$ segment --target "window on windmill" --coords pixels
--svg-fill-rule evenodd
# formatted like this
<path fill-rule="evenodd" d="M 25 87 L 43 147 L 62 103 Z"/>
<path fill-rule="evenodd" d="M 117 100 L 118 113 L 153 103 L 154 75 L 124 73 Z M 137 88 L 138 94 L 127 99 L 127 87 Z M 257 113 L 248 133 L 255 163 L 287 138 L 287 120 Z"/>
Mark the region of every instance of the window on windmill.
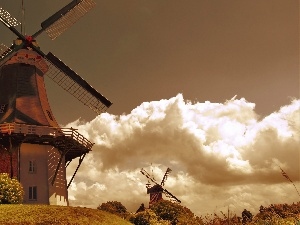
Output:
<path fill-rule="evenodd" d="M 31 160 L 29 162 L 29 173 L 36 173 L 36 165 L 35 161 Z"/>
<path fill-rule="evenodd" d="M 29 200 L 37 200 L 37 186 L 30 186 L 29 189 L 29 194 L 28 197 L 29 195 Z"/>

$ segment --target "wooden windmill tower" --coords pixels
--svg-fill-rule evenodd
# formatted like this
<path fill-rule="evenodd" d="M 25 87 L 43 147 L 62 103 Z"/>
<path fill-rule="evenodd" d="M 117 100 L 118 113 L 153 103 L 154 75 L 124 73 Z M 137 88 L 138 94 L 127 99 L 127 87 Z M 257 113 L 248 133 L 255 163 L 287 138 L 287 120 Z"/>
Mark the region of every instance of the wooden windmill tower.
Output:
<path fill-rule="evenodd" d="M 164 186 L 166 181 L 169 174 L 172 170 L 169 168 L 167 168 L 167 169 L 160 184 L 144 169 L 142 168 L 140 172 L 145 176 L 148 178 L 148 182 L 146 185 L 147 190 L 147 194 L 150 194 L 149 208 L 151 208 L 152 205 L 162 199 L 164 198 L 162 197 L 163 193 L 164 193 L 166 197 L 170 199 L 172 201 L 179 203 L 181 203 L 181 201 L 175 196 L 166 189 L 162 186 Z M 152 185 L 150 182 L 150 181 L 153 183 Z"/>
<path fill-rule="evenodd" d="M 0 45 L 0 172 L 8 173 L 13 177 L 17 177 L 23 186 L 25 192 L 24 203 L 64 205 L 68 205 L 68 189 L 85 156 L 91 149 L 93 144 L 72 128 L 60 128 L 53 115 L 47 98 L 44 80 L 44 76 L 46 75 L 84 104 L 99 114 L 105 111 L 112 103 L 103 96 L 72 70 L 50 52 L 45 54 L 36 43 L 35 38 L 45 30 L 52 40 L 58 36 L 87 12 L 96 5 L 92 0 L 75 0 L 41 23 L 41 29 L 31 36 L 26 36 L 20 33 L 15 28 L 19 23 L 5 10 L 0 7 L 0 21 L 18 37 L 10 48 Z M 68 183 L 66 177 L 66 168 L 74 158 L 80 159 L 78 165 L 72 177 Z"/>

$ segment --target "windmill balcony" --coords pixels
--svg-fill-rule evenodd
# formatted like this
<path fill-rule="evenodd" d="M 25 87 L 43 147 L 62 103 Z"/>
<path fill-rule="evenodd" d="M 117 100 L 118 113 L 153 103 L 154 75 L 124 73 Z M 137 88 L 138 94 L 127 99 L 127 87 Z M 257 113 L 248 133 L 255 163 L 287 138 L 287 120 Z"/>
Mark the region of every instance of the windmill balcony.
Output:
<path fill-rule="evenodd" d="M 82 135 L 74 128 L 67 128 L 53 127 L 33 125 L 13 123 L 4 123 L 0 125 L 0 142 L 2 139 L 2 143 L 9 143 L 9 138 L 13 138 L 15 142 L 16 141 L 20 143 L 27 143 L 45 145 L 51 145 L 56 148 L 60 151 L 65 153 L 65 161 L 67 162 L 73 159 L 89 152 L 94 144 L 87 139 Z"/>

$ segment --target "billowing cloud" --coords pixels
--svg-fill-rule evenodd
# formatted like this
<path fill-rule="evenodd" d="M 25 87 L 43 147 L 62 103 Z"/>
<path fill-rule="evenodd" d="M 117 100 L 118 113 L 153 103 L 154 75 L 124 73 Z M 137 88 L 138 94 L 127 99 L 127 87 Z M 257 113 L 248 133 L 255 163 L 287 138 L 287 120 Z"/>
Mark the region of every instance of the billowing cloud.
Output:
<path fill-rule="evenodd" d="M 147 204 L 148 198 L 145 186 L 147 179 L 139 171 L 144 168 L 160 182 L 167 167 L 171 168 L 172 172 L 166 183 L 166 188 L 181 200 L 183 204 L 198 214 L 202 214 L 219 210 L 226 206 L 239 213 L 244 208 L 258 211 L 258 206 L 279 202 L 291 202 L 300 200 L 296 190 L 281 174 L 279 166 L 285 170 L 298 187 L 300 179 L 299 171 L 300 151 L 300 100 L 293 100 L 290 104 L 263 118 L 255 113 L 255 104 L 247 101 L 243 98 L 239 99 L 233 98 L 223 103 L 216 103 L 206 102 L 202 103 L 185 101 L 182 95 L 178 95 L 170 99 L 143 103 L 128 114 L 119 116 L 104 113 L 89 122 L 76 121 L 65 126 L 75 127 L 86 137 L 94 143 L 93 151 L 87 155 L 75 178 L 69 192 L 71 205 L 83 205 L 89 207 L 96 207 L 103 202 L 115 200 L 121 202 L 130 210 L 135 211 L 142 202 Z M 68 166 L 68 173 L 70 177 L 77 165 L 76 161 Z"/>

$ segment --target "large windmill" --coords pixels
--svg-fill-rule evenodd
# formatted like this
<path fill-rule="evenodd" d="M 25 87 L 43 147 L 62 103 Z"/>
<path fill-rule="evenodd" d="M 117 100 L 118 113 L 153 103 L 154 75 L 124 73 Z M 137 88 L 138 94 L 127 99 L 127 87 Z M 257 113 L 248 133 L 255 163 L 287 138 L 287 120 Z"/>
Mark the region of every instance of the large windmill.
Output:
<path fill-rule="evenodd" d="M 148 178 L 148 182 L 146 185 L 147 190 L 147 194 L 150 194 L 149 208 L 151 208 L 152 205 L 162 199 L 163 199 L 162 194 L 164 193 L 166 197 L 173 201 L 177 203 L 181 203 L 181 201 L 175 196 L 173 194 L 163 187 L 169 175 L 169 174 L 172 170 L 169 168 L 168 167 L 165 173 L 161 182 L 159 184 L 154 178 L 154 177 L 149 174 L 146 170 L 142 168 L 140 172 L 145 176 Z M 152 183 L 152 184 L 150 183 L 151 181 Z"/>
<path fill-rule="evenodd" d="M 42 28 L 30 36 L 23 35 L 16 28 L 20 23 L 5 10 L 0 7 L 0 21 L 18 37 L 10 47 L 0 46 L 0 172 L 7 172 L 13 177 L 17 177 L 22 184 L 25 192 L 24 203 L 35 203 L 68 205 L 68 189 L 85 156 L 91 149 L 93 144 L 74 129 L 70 128 L 61 128 L 53 115 L 47 98 L 44 80 L 44 76 L 46 75 L 84 104 L 99 114 L 105 111 L 112 103 L 102 95 L 66 65 L 50 52 L 46 54 L 42 51 L 34 39 L 45 30 L 52 40 L 59 36 L 66 29 L 96 5 L 92 0 L 74 0 L 40 24 Z M 79 159 L 78 165 L 71 179 L 67 184 L 66 173 L 66 168 L 75 157 Z"/>

